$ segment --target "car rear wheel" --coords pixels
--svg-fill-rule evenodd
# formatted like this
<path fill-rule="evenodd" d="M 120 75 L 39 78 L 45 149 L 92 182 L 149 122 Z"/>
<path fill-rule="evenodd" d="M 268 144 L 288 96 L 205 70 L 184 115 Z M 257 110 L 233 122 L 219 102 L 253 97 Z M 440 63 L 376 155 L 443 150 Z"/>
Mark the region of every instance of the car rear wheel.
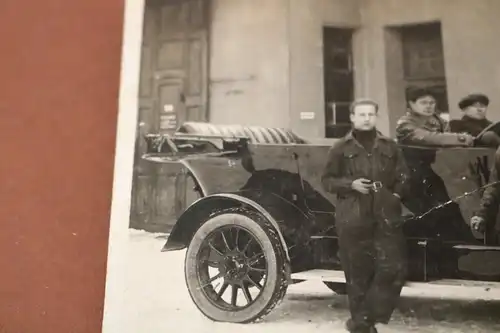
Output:
<path fill-rule="evenodd" d="M 272 225 L 260 215 L 241 209 L 229 209 L 221 212 L 204 222 L 194 235 L 186 252 L 185 265 L 185 277 L 190 296 L 197 307 L 205 316 L 215 321 L 238 323 L 246 323 L 254 321 L 268 314 L 282 299 L 286 293 L 287 285 L 284 266 L 285 260 L 284 251 L 276 231 Z"/>

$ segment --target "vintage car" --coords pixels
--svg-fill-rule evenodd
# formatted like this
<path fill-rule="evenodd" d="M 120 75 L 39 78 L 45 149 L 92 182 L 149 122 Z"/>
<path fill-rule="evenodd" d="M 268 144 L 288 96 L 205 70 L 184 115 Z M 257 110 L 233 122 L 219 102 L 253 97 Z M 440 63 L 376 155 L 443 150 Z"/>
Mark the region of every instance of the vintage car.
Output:
<path fill-rule="evenodd" d="M 336 293 L 345 293 L 345 278 L 339 261 L 335 228 L 335 195 L 325 192 L 320 183 L 326 156 L 332 143 L 310 143 L 288 130 L 277 128 L 250 127 L 188 122 L 181 125 L 174 135 L 146 135 L 148 150 L 143 158 L 154 163 L 178 163 L 184 166 L 184 174 L 191 177 L 199 197 L 185 209 L 176 222 L 162 251 L 185 250 L 185 280 L 192 300 L 205 316 L 215 321 L 246 323 L 254 321 L 269 313 L 283 298 L 289 284 L 309 280 L 321 281 Z M 402 222 L 407 239 L 409 259 L 408 287 L 417 285 L 477 288 L 492 290 L 500 288 L 500 244 L 495 220 L 484 234 L 475 232 L 467 225 L 478 206 L 483 189 L 494 184 L 489 181 L 495 148 L 431 148 L 400 146 L 411 171 L 411 197 L 403 202 Z"/>

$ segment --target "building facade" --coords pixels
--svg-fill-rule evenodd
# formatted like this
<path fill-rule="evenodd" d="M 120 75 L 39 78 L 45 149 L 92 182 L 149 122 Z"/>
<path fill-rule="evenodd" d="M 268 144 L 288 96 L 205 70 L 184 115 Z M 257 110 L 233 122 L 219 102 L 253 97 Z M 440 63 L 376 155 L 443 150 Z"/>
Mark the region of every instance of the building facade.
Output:
<path fill-rule="evenodd" d="M 381 104 L 379 129 L 386 135 L 393 136 L 397 119 L 405 112 L 405 90 L 411 86 L 432 86 L 439 94 L 439 109 L 454 118 L 461 117 L 456 103 L 463 96 L 472 92 L 483 92 L 491 97 L 489 116 L 492 120 L 500 120 L 500 102 L 495 96 L 500 83 L 500 48 L 496 36 L 500 28 L 500 1 L 494 0 L 146 0 L 144 21 L 140 92 L 140 114 L 137 150 L 138 156 L 145 148 L 140 136 L 145 133 L 172 132 L 182 122 L 187 120 L 254 125 L 288 127 L 305 138 L 320 139 L 342 136 L 349 127 L 348 106 L 355 97 L 371 97 Z M 150 184 L 150 170 L 137 160 L 136 176 Z M 152 190 L 139 189 L 135 198 L 143 205 Z M 173 192 L 162 195 L 163 199 L 173 196 Z"/>
<path fill-rule="evenodd" d="M 379 129 L 392 136 L 397 118 L 405 111 L 404 95 L 405 87 L 412 85 L 431 85 L 442 93 L 441 108 L 449 110 L 451 117 L 459 117 L 457 102 L 465 94 L 475 91 L 483 92 L 492 97 L 490 117 L 500 119 L 500 101 L 495 99 L 496 91 L 500 85 L 500 47 L 496 41 L 496 35 L 499 28 L 500 1 L 492 0 L 214 0 L 212 6 L 210 69 L 210 120 L 214 122 L 240 122 L 289 127 L 307 137 L 326 137 L 328 125 L 346 122 L 344 102 L 348 102 L 354 97 L 371 97 L 380 102 L 383 111 Z"/>

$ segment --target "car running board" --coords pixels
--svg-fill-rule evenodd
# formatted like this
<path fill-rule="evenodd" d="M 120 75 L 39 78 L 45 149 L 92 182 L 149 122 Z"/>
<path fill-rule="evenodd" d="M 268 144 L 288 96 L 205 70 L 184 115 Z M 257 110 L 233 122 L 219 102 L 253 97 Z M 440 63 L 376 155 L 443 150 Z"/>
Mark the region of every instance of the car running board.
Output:
<path fill-rule="evenodd" d="M 475 245 L 460 244 L 458 245 L 453 245 L 452 248 L 459 250 L 481 251 L 500 251 L 500 246 Z M 337 239 L 338 237 L 339 236 L 323 235 L 314 235 L 309 237 L 311 238 L 309 239 Z M 425 240 L 424 243 L 419 242 L 420 246 L 421 245 L 425 244 Z"/>
<path fill-rule="evenodd" d="M 440 279 L 427 282 L 407 282 L 405 286 L 411 288 L 419 287 L 427 289 L 432 288 L 437 288 L 450 287 L 455 288 L 478 289 L 478 291 L 496 292 L 500 292 L 500 282 L 490 282 L 469 280 L 451 279 Z M 345 283 L 344 271 L 334 270 L 330 270 L 314 269 L 306 271 L 294 273 L 291 276 L 292 279 L 301 280 L 313 280 L 325 282 L 330 282 Z"/>
<path fill-rule="evenodd" d="M 467 250 L 476 251 L 474 250 L 481 251 L 500 251 L 500 247 L 498 246 L 477 245 L 476 245 L 456 245 L 452 247 L 455 249 Z"/>

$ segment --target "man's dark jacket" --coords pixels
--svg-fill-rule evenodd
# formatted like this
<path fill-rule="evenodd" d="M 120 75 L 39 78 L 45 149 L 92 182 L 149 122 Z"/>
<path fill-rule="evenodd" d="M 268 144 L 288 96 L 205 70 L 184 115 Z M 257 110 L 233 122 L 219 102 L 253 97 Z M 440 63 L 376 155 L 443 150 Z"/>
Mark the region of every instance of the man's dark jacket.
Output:
<path fill-rule="evenodd" d="M 368 220 L 375 221 L 381 221 L 389 224 L 398 223 L 401 217 L 401 201 L 394 193 L 403 199 L 407 194 L 407 183 L 408 171 L 401 152 L 395 141 L 378 133 L 375 138 L 373 150 L 369 153 L 354 137 L 351 131 L 346 136 L 338 141 L 330 148 L 326 165 L 322 178 L 322 185 L 327 192 L 337 193 L 336 220 L 337 225 L 347 224 L 356 225 L 367 223 Z M 372 192 L 366 195 L 353 190 L 351 186 L 353 181 L 360 178 L 364 178 L 382 183 L 383 187 L 377 192 Z"/>
<path fill-rule="evenodd" d="M 477 136 L 487 127 L 493 123 L 487 119 L 475 119 L 464 115 L 461 119 L 453 120 L 450 123 L 450 128 L 452 132 L 461 133 L 467 133 L 473 136 Z"/>

